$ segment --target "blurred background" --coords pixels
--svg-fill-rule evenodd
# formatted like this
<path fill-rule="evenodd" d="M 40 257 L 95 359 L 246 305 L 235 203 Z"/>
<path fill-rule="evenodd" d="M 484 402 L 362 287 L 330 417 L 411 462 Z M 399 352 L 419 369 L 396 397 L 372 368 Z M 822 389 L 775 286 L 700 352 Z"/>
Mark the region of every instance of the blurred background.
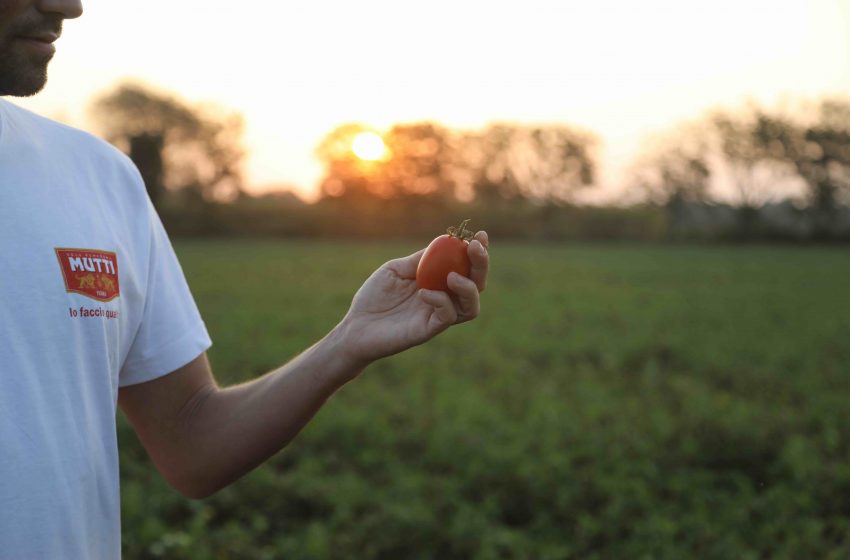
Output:
<path fill-rule="evenodd" d="M 356 288 L 383 261 L 415 251 L 464 217 L 490 233 L 493 270 L 481 317 L 424 346 L 376 364 L 334 397 L 290 447 L 243 480 L 204 501 L 190 503 L 167 488 L 120 416 L 125 558 L 843 558 L 850 555 L 850 253 L 850 3 L 839 0 L 765 2 L 459 2 L 318 1 L 303 3 L 148 1 L 140 4 L 91 0 L 82 19 L 67 22 L 44 93 L 12 102 L 104 137 L 133 158 L 167 227 L 214 341 L 210 359 L 222 384 L 241 382 L 275 368 L 325 334 L 345 312 Z"/>
<path fill-rule="evenodd" d="M 436 2 L 418 9 L 379 0 L 355 5 L 326 0 L 304 7 L 148 2 L 143 10 L 97 0 L 86 3 L 84 17 L 67 23 L 46 91 L 21 104 L 103 136 L 128 153 L 139 166 L 154 200 L 174 234 L 242 234 L 420 238 L 443 227 L 446 217 L 467 213 L 498 236 L 544 239 L 845 239 L 849 237 L 850 134 L 850 7 L 842 1 L 722 2 L 705 7 L 659 0 L 638 4 L 614 1 L 583 5 L 536 1 L 524 5 Z"/>

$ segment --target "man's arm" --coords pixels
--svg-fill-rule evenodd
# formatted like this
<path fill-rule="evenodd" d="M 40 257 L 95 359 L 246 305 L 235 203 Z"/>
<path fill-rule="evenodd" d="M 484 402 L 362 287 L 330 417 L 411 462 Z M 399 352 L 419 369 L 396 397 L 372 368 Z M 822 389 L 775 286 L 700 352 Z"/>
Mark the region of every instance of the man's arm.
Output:
<path fill-rule="evenodd" d="M 472 264 L 471 279 L 452 274 L 449 278 L 449 287 L 453 294 L 416 289 L 415 270 L 422 252 L 386 263 L 375 272 L 358 291 L 346 316 L 328 335 L 282 367 L 262 377 L 243 384 L 222 389 L 216 384 L 205 354 L 172 373 L 148 382 L 120 388 L 119 403 L 160 472 L 175 488 L 188 497 L 197 498 L 208 496 L 253 469 L 289 443 L 335 391 L 358 375 L 371 362 L 428 340 L 451 325 L 476 318 L 479 311 L 479 292 L 484 289 L 489 265 L 486 233 L 480 231 L 468 248 Z"/>
<path fill-rule="evenodd" d="M 122 388 L 119 392 L 119 403 L 159 471 L 175 488 L 188 497 L 199 498 L 209 495 L 250 471 L 291 441 L 322 405 L 347 380 L 356 376 L 361 369 L 345 359 L 339 347 L 339 335 L 331 333 L 282 367 L 262 377 L 241 385 L 221 389 L 216 384 L 205 354 L 172 373 L 148 382 Z"/>

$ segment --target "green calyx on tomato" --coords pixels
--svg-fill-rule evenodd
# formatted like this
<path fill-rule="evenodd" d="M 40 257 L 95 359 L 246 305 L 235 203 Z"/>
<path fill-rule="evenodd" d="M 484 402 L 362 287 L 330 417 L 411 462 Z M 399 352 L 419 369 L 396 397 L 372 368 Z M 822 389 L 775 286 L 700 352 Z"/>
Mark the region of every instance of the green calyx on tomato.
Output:
<path fill-rule="evenodd" d="M 468 231 L 465 226 L 471 220 L 467 219 L 462 222 L 459 227 L 449 227 L 447 233 L 436 238 L 428 245 L 420 260 L 416 274 L 416 282 L 418 287 L 432 290 L 448 291 L 447 278 L 450 272 L 455 272 L 469 278 L 471 266 L 467 250 L 469 242 L 473 237 L 472 232 Z"/>
<path fill-rule="evenodd" d="M 467 241 L 471 241 L 473 237 L 473 233 L 471 231 L 467 230 L 465 226 L 470 222 L 470 219 L 465 219 L 467 220 L 462 221 L 459 227 L 450 226 L 447 230 L 447 234 L 454 237 Z"/>

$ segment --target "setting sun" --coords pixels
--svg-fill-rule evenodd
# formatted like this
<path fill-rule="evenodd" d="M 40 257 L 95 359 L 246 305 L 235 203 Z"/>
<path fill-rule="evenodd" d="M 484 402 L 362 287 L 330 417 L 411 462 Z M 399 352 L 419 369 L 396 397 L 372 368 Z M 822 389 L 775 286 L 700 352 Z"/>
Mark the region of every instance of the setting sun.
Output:
<path fill-rule="evenodd" d="M 371 132 L 361 132 L 354 137 L 352 144 L 352 150 L 357 157 L 366 161 L 376 161 L 381 159 L 385 156 L 387 149 L 382 139 L 378 134 Z"/>

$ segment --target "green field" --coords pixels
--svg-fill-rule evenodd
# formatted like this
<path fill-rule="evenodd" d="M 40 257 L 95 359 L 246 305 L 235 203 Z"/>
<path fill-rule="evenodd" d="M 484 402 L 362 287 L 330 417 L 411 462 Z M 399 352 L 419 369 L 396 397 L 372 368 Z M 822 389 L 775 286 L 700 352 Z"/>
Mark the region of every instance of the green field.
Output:
<path fill-rule="evenodd" d="M 456 327 L 426 345 L 378 363 L 332 398 L 289 448 L 240 481 L 205 501 L 188 501 L 169 489 L 153 468 L 124 419 L 120 417 L 124 558 L 233 559 L 286 558 L 380 559 L 527 558 L 850 558 L 850 252 L 846 248 L 592 245 L 558 246 L 502 244 L 492 241 L 492 273 L 479 320 Z M 215 344 L 209 354 L 220 384 L 239 382 L 269 371 L 323 336 L 345 312 L 356 288 L 383 261 L 415 251 L 416 245 L 291 242 L 195 241 L 175 245 Z"/>

